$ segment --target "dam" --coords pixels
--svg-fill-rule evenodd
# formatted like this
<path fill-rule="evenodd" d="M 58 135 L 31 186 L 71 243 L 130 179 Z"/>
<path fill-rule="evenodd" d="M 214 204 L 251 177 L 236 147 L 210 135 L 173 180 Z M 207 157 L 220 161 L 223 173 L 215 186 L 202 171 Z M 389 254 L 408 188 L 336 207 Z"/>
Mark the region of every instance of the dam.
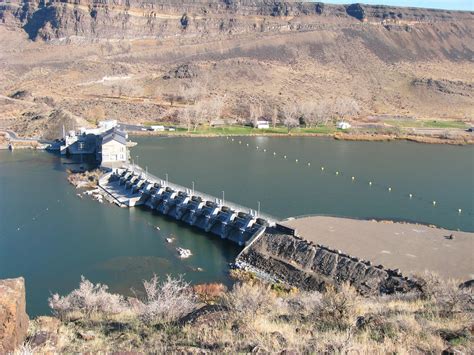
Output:
<path fill-rule="evenodd" d="M 246 245 L 264 233 L 267 227 L 276 225 L 276 218 L 263 214 L 258 211 L 203 193 L 194 190 L 162 179 L 151 174 L 136 165 L 125 164 L 120 168 L 113 169 L 102 176 L 99 181 L 99 187 L 112 197 L 117 205 L 123 207 L 146 206 L 151 210 L 175 220 L 182 222 L 206 232 L 231 241 L 241 246 Z"/>
<path fill-rule="evenodd" d="M 124 207 L 145 206 L 154 211 L 173 220 L 180 221 L 203 231 L 245 247 L 237 257 L 234 264 L 237 268 L 252 272 L 262 278 L 288 284 L 310 290 L 324 290 L 327 284 L 339 284 L 347 280 L 361 293 L 366 295 L 381 293 L 407 292 L 418 287 L 417 282 L 402 275 L 399 270 L 386 269 L 382 265 L 374 266 L 371 262 L 361 260 L 337 250 L 307 241 L 298 236 L 296 229 L 278 223 L 275 219 L 248 208 L 175 184 L 152 175 L 134 165 L 125 165 L 121 168 L 115 169 L 102 176 L 98 185 L 113 197 L 118 205 Z"/>

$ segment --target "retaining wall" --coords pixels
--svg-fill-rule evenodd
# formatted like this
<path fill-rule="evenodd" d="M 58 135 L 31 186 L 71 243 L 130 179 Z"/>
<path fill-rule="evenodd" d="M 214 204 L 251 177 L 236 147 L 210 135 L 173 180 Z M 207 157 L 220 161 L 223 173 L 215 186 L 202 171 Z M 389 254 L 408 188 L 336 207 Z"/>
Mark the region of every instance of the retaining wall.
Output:
<path fill-rule="evenodd" d="M 324 290 L 328 284 L 338 285 L 344 282 L 349 282 L 362 294 L 366 295 L 375 294 L 389 294 L 397 292 L 406 292 L 418 288 L 416 281 L 403 276 L 400 271 L 387 269 L 380 265 L 372 265 L 372 263 L 322 245 L 318 245 L 293 235 L 283 233 L 275 228 L 268 228 L 264 234 L 243 250 L 236 260 L 236 265 L 241 268 L 248 269 L 262 275 L 266 275 L 270 278 L 307 290 Z"/>

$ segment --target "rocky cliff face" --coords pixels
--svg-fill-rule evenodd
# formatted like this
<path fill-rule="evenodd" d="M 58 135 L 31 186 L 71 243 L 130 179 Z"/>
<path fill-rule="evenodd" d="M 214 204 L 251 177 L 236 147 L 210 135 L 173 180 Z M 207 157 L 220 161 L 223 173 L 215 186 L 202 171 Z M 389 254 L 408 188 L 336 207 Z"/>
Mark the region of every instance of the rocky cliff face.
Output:
<path fill-rule="evenodd" d="M 354 98 L 361 108 L 360 120 L 383 121 L 386 116 L 468 120 L 474 115 L 472 68 L 474 57 L 474 13 L 361 5 L 330 5 L 317 2 L 298 2 L 242 0 L 127 1 L 119 0 L 84 1 L 0 0 L 0 78 L 0 94 L 9 104 L 0 114 L 0 121 L 9 121 L 2 125 L 22 133 L 26 129 L 36 136 L 45 120 L 31 118 L 48 117 L 50 109 L 61 109 L 92 122 L 106 117 L 126 122 L 142 122 L 176 120 L 181 112 L 172 104 L 186 88 L 199 88 L 199 98 L 208 98 L 213 95 L 225 96 L 225 117 L 244 121 L 248 119 L 250 103 L 260 103 L 265 117 L 270 118 L 276 108 L 280 113 L 287 102 L 331 102 L 340 97 Z M 4 98 L 25 90 L 32 92 L 34 99 L 29 101 Z M 188 73 L 180 71 L 186 67 L 193 69 Z"/>
<path fill-rule="evenodd" d="M 397 292 L 405 292 L 418 288 L 416 282 L 402 276 L 398 270 L 387 270 L 382 265 L 374 266 L 369 262 L 361 260 L 356 257 L 347 255 L 340 251 L 331 249 L 325 246 L 317 245 L 297 237 L 274 230 L 269 230 L 241 253 L 237 259 L 237 265 L 276 279 L 297 287 L 309 290 L 323 290 L 328 285 L 333 284 L 338 285 L 344 282 L 349 282 L 362 294 L 366 295 L 385 294 L 391 294 Z"/>
<path fill-rule="evenodd" d="M 78 0 L 56 1 L 32 0 L 14 0 L 0 5 L 0 21 L 15 26 L 20 26 L 27 32 L 30 39 L 54 40 L 70 38 L 74 36 L 89 39 L 125 39 L 153 37 L 164 38 L 175 36 L 206 37 L 224 37 L 248 33 L 276 33 L 292 31 L 308 31 L 328 26 L 331 21 L 333 25 L 365 23 L 377 24 L 383 26 L 388 30 L 409 31 L 412 25 L 455 22 L 462 20 L 473 21 L 473 16 L 469 13 L 423 9 L 400 8 L 381 6 L 370 6 L 358 4 L 348 5 L 330 5 L 322 3 L 244 0 L 197 0 L 175 1 L 153 0 L 106 0 L 100 1 Z M 458 26 L 457 31 L 463 31 L 462 26 Z"/>
<path fill-rule="evenodd" d="M 26 313 L 25 284 L 23 278 L 18 278 L 16 279 L 10 279 L 0 280 L 0 352 L 1 354 L 13 352 L 20 344 L 22 344 L 27 334 L 29 319 Z"/>

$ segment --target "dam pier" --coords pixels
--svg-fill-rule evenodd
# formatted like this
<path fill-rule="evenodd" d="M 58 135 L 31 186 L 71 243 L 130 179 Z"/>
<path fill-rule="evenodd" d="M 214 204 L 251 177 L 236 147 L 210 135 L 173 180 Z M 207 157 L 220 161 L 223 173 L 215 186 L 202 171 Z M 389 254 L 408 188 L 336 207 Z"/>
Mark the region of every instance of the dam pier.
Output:
<path fill-rule="evenodd" d="M 163 215 L 217 236 L 223 239 L 227 239 L 242 246 L 246 245 L 263 234 L 267 228 L 276 225 L 276 219 L 270 216 L 262 214 L 258 211 L 203 193 L 194 190 L 165 180 L 148 173 L 136 165 L 125 164 L 121 167 L 113 169 L 102 176 L 99 181 L 99 187 L 113 198 L 114 202 L 121 207 L 132 207 L 142 205 Z"/>

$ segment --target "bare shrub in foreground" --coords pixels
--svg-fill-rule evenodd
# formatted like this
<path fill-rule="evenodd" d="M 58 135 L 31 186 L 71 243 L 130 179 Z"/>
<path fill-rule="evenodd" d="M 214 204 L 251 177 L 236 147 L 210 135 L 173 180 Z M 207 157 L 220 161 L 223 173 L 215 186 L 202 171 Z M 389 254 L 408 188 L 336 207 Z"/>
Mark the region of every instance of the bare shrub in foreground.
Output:
<path fill-rule="evenodd" d="M 465 310 L 471 310 L 474 306 L 474 302 L 472 289 L 469 288 L 465 289 L 460 289 L 457 282 L 454 280 L 442 280 L 437 274 L 430 272 L 425 272 L 424 274 L 418 277 L 421 287 L 422 296 L 427 300 L 432 300 L 437 311 L 442 312 L 448 315 Z"/>
<path fill-rule="evenodd" d="M 126 310 L 127 306 L 124 297 L 120 295 L 107 292 L 109 286 L 98 283 L 94 284 L 81 275 L 81 281 L 78 289 L 74 290 L 66 296 L 61 296 L 57 293 L 52 295 L 48 301 L 53 313 L 61 319 L 65 319 L 69 313 L 78 312 L 82 314 L 87 318 L 90 318 L 92 314 L 99 313 L 107 315 L 110 314 L 116 314 Z"/>
<path fill-rule="evenodd" d="M 297 313 L 305 317 L 317 314 L 319 314 L 322 308 L 322 294 L 316 291 L 310 292 L 306 291 L 302 291 L 294 294 L 287 301 L 287 303 L 289 308 L 293 314 Z"/>
<path fill-rule="evenodd" d="M 148 324 L 153 323 L 165 323 L 174 321 L 188 314 L 197 308 L 197 300 L 190 285 L 183 280 L 182 277 L 175 279 L 169 276 L 161 284 L 155 274 L 150 281 L 143 281 L 146 297 L 139 312 L 140 319 Z"/>
<path fill-rule="evenodd" d="M 355 323 L 358 310 L 359 296 L 354 288 L 349 283 L 343 283 L 338 290 L 334 286 L 329 286 L 326 291 L 322 296 L 322 308 L 319 315 L 321 321 L 331 327 L 342 329 L 348 328 Z"/>
<path fill-rule="evenodd" d="M 243 318 L 249 316 L 253 316 L 271 311 L 274 307 L 276 303 L 276 297 L 269 287 L 258 283 L 253 284 L 247 283 L 238 283 L 233 287 L 232 291 L 225 295 L 223 302 L 224 304 Z"/>
<path fill-rule="evenodd" d="M 226 286 L 220 283 L 211 283 L 207 284 L 200 284 L 193 287 L 196 293 L 202 301 L 207 303 L 211 303 L 216 301 L 223 296 L 227 289 Z"/>

